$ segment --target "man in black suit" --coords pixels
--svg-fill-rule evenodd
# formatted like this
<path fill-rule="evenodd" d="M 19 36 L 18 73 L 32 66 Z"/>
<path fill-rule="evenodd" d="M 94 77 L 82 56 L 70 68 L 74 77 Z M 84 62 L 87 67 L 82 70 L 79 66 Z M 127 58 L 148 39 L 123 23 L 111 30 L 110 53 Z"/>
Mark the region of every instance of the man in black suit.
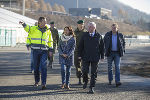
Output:
<path fill-rule="evenodd" d="M 80 41 L 79 48 L 79 55 L 78 59 L 82 59 L 83 63 L 83 69 L 82 67 L 83 77 L 83 81 L 84 83 L 83 88 L 84 90 L 87 86 L 88 80 L 89 67 L 91 64 L 91 76 L 89 93 L 94 93 L 94 91 L 93 87 L 95 87 L 96 80 L 97 76 L 97 73 L 98 63 L 101 58 L 103 61 L 104 57 L 104 43 L 101 35 L 97 32 L 96 31 L 96 26 L 95 22 L 89 22 L 88 25 L 88 32 L 85 33 L 82 37 Z"/>

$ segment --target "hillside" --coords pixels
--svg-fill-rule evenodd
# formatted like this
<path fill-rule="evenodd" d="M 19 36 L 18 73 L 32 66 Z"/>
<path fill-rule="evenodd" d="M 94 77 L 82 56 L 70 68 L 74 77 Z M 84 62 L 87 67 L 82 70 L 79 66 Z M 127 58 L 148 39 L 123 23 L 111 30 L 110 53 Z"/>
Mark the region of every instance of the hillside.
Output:
<path fill-rule="evenodd" d="M 56 23 L 56 27 L 59 29 L 63 29 L 64 27 L 68 25 L 73 27 L 73 29 L 75 29 L 77 24 L 75 23 L 80 19 L 85 20 L 85 24 L 86 26 L 89 21 L 93 21 L 96 22 L 97 26 L 97 31 L 100 33 L 105 34 L 108 30 L 109 32 L 111 28 L 111 24 L 114 23 L 114 22 L 110 20 L 94 19 L 79 17 L 66 16 L 54 15 L 48 15 L 38 14 L 38 15 L 36 14 L 26 13 L 26 17 L 27 16 L 34 19 L 38 20 L 39 16 L 43 16 L 47 17 L 47 22 L 49 23 L 50 21 L 54 21 Z M 119 22 L 118 25 L 119 23 L 119 28 L 120 32 L 122 32 L 127 35 L 130 34 L 128 35 L 135 34 L 133 35 L 137 34 L 141 34 L 143 31 L 144 30 L 140 28 L 135 26 Z"/>
<path fill-rule="evenodd" d="M 123 4 L 117 0 L 78 0 L 79 2 L 79 8 L 85 8 L 89 7 L 94 8 L 98 8 L 102 7 L 104 8 L 111 9 L 112 11 L 112 15 L 115 16 L 119 16 L 118 11 L 121 9 L 127 12 L 128 18 L 129 19 L 133 22 L 134 22 L 141 18 L 145 19 L 145 20 L 150 22 L 150 15 L 147 14 L 139 11 L 139 10 L 134 9 L 128 6 Z M 56 4 L 55 3 L 63 5 L 68 12 L 69 7 L 70 8 L 76 8 L 76 0 L 45 0 L 45 2 L 48 2 L 52 5 Z"/>

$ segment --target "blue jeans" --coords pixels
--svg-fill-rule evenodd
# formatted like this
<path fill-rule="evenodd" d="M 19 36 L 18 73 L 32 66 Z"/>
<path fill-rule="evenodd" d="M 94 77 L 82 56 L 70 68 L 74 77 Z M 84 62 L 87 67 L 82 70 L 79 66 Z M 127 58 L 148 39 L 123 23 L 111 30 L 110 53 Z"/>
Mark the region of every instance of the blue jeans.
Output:
<path fill-rule="evenodd" d="M 31 61 L 31 71 L 34 71 L 33 58 L 33 49 L 31 49 L 31 53 L 30 57 Z M 41 66 L 40 64 L 39 70 L 41 73 Z"/>
<path fill-rule="evenodd" d="M 119 53 L 117 52 L 111 52 L 110 56 L 107 57 L 108 69 L 108 79 L 110 83 L 113 79 L 113 72 L 112 63 L 114 60 L 115 68 L 115 81 L 116 83 L 120 82 L 120 63 L 121 59 Z"/>
<path fill-rule="evenodd" d="M 47 73 L 47 63 L 48 51 L 44 50 L 37 49 L 39 50 L 33 50 L 33 57 L 34 71 L 35 83 L 39 83 L 40 79 L 40 76 L 39 67 L 41 67 L 41 79 L 42 83 L 41 81 L 42 85 L 46 85 Z"/>
<path fill-rule="evenodd" d="M 71 70 L 71 66 L 67 66 L 63 64 L 61 64 L 61 72 L 62 84 L 65 84 L 69 86 L 70 80 Z"/>

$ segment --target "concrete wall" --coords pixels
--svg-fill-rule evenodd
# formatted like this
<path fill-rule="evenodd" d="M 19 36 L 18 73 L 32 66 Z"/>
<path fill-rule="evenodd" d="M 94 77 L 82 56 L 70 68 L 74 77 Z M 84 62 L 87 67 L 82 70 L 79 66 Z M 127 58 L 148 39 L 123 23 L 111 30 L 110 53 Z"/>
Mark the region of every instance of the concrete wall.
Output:
<path fill-rule="evenodd" d="M 69 14 L 71 14 L 73 16 L 90 16 L 90 14 L 96 15 L 99 16 L 105 16 L 106 15 L 111 18 L 112 11 L 108 9 L 102 8 L 69 8 Z"/>
<path fill-rule="evenodd" d="M 71 14 L 73 16 L 89 16 L 90 14 L 88 8 L 70 8 L 69 10 L 69 14 Z"/>

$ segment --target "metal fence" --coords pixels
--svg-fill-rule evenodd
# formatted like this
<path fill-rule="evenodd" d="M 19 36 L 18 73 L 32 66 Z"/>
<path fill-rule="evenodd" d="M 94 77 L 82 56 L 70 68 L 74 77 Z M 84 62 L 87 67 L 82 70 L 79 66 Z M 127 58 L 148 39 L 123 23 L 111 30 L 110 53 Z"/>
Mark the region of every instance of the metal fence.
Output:
<path fill-rule="evenodd" d="M 150 39 L 144 39 L 130 38 L 125 38 L 126 44 L 126 46 L 136 46 L 145 45 L 149 45 L 150 43 Z"/>
<path fill-rule="evenodd" d="M 0 46 L 16 46 L 18 44 L 26 43 L 26 40 L 27 34 L 24 30 L 23 28 L 12 28 L 0 27 Z M 150 39 L 146 39 L 130 38 L 125 38 L 126 44 L 126 46 L 137 46 L 146 45 L 150 45 Z M 59 35 L 61 35 L 63 32 L 63 30 L 57 30 L 59 31 Z"/>
<path fill-rule="evenodd" d="M 16 31 L 17 30 L 3 28 L 0 28 L 0 46 L 15 46 L 16 44 L 16 33 L 15 35 Z"/>

